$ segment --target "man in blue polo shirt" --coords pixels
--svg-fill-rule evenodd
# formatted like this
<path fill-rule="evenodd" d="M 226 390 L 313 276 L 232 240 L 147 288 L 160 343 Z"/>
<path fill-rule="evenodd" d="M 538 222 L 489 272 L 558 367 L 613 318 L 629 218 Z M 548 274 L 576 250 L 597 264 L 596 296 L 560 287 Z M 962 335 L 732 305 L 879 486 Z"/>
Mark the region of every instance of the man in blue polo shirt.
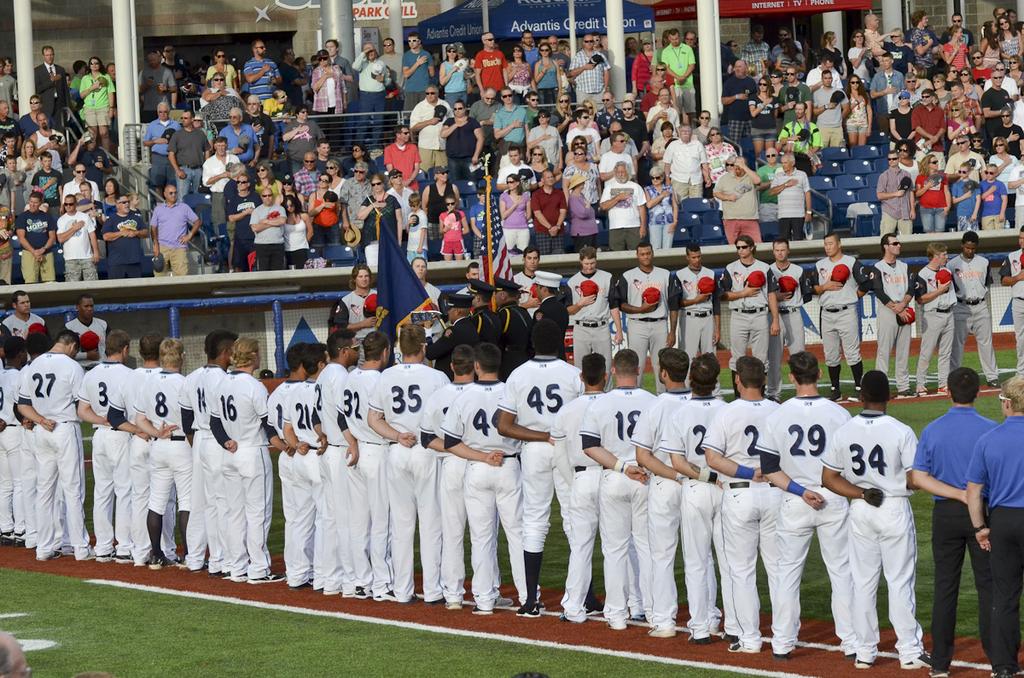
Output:
<path fill-rule="evenodd" d="M 149 183 L 152 188 L 160 193 L 167 184 L 176 184 L 177 180 L 175 172 L 169 161 L 168 155 L 170 138 L 177 131 L 181 129 L 181 125 L 169 117 L 170 109 L 168 103 L 160 102 L 157 107 L 157 119 L 152 121 L 147 124 L 143 139 L 143 145 L 150 149 L 150 158 Z"/>
<path fill-rule="evenodd" d="M 920 437 L 911 476 L 916 487 L 935 495 L 932 524 L 932 547 L 935 570 L 932 627 L 932 675 L 947 675 L 952 658 L 957 611 L 957 602 L 965 549 L 969 552 L 977 590 L 980 610 L 991 610 L 992 586 L 988 552 L 983 550 L 975 539 L 966 502 L 967 472 L 975 442 L 997 426 L 995 422 L 980 415 L 973 406 L 980 387 L 980 378 L 973 369 L 962 367 L 952 371 L 948 378 L 949 396 L 953 403 L 948 412 L 927 426 Z M 979 614 L 979 636 L 986 652 L 990 657 L 990 614 Z"/>
<path fill-rule="evenodd" d="M 1017 659 L 1020 642 L 1020 599 L 1024 574 L 1024 456 L 1021 452 L 1021 441 L 1024 437 L 1024 378 L 1015 377 L 1004 383 L 1000 400 L 1005 421 L 981 437 L 976 443 L 967 474 L 967 500 L 975 536 L 982 549 L 990 551 L 992 580 L 991 660 L 994 678 L 1011 678 L 1020 669 Z M 988 497 L 988 520 L 985 512 L 984 495 Z M 981 607 L 978 614 L 986 614 Z"/>
<path fill-rule="evenodd" d="M 29 196 L 26 210 L 18 216 L 15 222 L 16 234 L 22 246 L 21 257 L 21 270 L 25 283 L 52 282 L 56 279 L 53 250 L 56 243 L 56 217 L 41 209 L 43 202 L 43 194 L 34 190 Z"/>
<path fill-rule="evenodd" d="M 425 99 L 425 90 L 435 76 L 434 62 L 430 54 L 422 49 L 420 37 L 417 32 L 411 32 L 407 38 L 409 47 L 402 55 L 402 75 L 404 79 L 404 110 L 410 110 L 421 101 Z"/>
<path fill-rule="evenodd" d="M 143 255 L 141 239 L 149 237 L 149 230 L 140 213 L 130 211 L 130 199 L 126 196 L 118 196 L 116 204 L 116 214 L 106 220 L 101 231 L 102 238 L 106 244 L 108 279 L 140 278 L 142 274 L 141 267 Z"/>
<path fill-rule="evenodd" d="M 253 57 L 244 64 L 242 72 L 244 83 L 244 88 L 249 93 L 258 97 L 262 102 L 272 97 L 275 87 L 281 86 L 282 78 L 278 68 L 274 61 L 265 58 L 266 48 L 262 39 L 255 39 L 252 44 Z"/>

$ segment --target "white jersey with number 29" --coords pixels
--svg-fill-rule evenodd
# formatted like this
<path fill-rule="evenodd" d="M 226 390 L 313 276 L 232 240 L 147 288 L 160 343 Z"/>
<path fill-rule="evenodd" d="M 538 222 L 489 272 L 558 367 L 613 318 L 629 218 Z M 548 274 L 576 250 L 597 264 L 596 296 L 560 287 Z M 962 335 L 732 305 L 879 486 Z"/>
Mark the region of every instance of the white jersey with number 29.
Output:
<path fill-rule="evenodd" d="M 780 406 L 769 419 L 766 431 L 759 446 L 763 454 L 777 455 L 781 468 L 792 480 L 805 487 L 821 487 L 822 458 L 835 431 L 852 418 L 846 409 L 830 400 L 819 396 L 811 397 L 798 397 L 790 399 Z"/>

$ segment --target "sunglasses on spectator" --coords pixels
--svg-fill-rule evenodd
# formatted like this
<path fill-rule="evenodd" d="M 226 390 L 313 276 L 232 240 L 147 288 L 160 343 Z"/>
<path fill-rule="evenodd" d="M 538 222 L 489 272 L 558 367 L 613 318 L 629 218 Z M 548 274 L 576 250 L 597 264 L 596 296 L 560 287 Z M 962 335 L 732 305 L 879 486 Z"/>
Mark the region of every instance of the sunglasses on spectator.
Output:
<path fill-rule="evenodd" d="M 129 204 L 129 200 L 125 199 L 118 199 L 116 202 L 116 204 Z"/>
<path fill-rule="evenodd" d="M 354 173 L 365 174 L 367 170 L 363 169 L 353 169 Z"/>
<path fill-rule="evenodd" d="M 446 202 L 446 206 L 451 207 L 453 207 L 457 204 L 454 202 Z"/>
<path fill-rule="evenodd" d="M 274 197 L 273 194 L 274 193 L 265 193 L 261 194 L 261 197 L 266 198 L 270 198 Z"/>
<path fill-rule="evenodd" d="M 512 94 L 510 93 L 505 93 L 501 94 L 501 96 L 502 99 L 508 98 L 512 98 Z"/>
<path fill-rule="evenodd" d="M 935 165 L 939 164 L 938 160 L 934 159 L 933 159 L 929 161 L 929 164 Z"/>
<path fill-rule="evenodd" d="M 708 136 L 722 136 L 720 132 L 710 132 Z"/>
<path fill-rule="evenodd" d="M 321 178 L 317 180 L 320 183 L 328 183 L 330 179 L 326 178 Z"/>
<path fill-rule="evenodd" d="M 382 186 L 383 184 L 383 182 L 378 181 L 376 182 L 372 181 L 370 182 L 371 186 Z"/>
<path fill-rule="evenodd" d="M 68 201 L 70 202 L 65 202 L 62 204 L 66 207 L 71 206 L 75 206 L 77 202 L 73 201 Z"/>
<path fill-rule="evenodd" d="M 969 174 L 969 172 L 965 170 L 959 170 L 958 173 L 960 175 L 965 176 Z"/>
<path fill-rule="evenodd" d="M 891 241 L 887 243 L 885 243 L 889 246 L 894 246 L 892 247 L 901 246 L 901 243 L 898 241 Z"/>
<path fill-rule="evenodd" d="M 782 77 L 781 74 L 771 74 L 770 78 L 771 77 L 773 79 L 779 79 Z"/>
<path fill-rule="evenodd" d="M 898 160 L 898 156 L 888 156 L 887 159 L 888 161 L 893 162 L 897 161 Z"/>
<path fill-rule="evenodd" d="M 238 179 L 237 181 L 236 179 L 236 184 L 241 185 L 247 185 L 250 183 L 249 180 L 245 179 Z"/>
<path fill-rule="evenodd" d="M 777 157 L 778 154 L 776 153 L 766 153 L 765 156 L 767 158 L 772 158 Z"/>

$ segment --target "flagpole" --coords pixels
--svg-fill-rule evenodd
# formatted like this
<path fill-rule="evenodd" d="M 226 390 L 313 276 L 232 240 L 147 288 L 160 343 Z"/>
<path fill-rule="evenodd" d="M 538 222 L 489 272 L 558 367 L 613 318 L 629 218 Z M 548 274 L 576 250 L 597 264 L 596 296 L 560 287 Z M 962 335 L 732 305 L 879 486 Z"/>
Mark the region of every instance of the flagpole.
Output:
<path fill-rule="evenodd" d="M 491 177 L 489 173 L 489 163 L 490 153 L 483 156 L 484 170 L 484 179 L 486 183 L 485 192 L 486 251 L 485 255 L 487 263 L 485 274 L 485 279 L 487 283 L 493 285 L 494 281 L 493 260 L 492 225 L 491 207 L 492 195 L 492 190 Z"/>

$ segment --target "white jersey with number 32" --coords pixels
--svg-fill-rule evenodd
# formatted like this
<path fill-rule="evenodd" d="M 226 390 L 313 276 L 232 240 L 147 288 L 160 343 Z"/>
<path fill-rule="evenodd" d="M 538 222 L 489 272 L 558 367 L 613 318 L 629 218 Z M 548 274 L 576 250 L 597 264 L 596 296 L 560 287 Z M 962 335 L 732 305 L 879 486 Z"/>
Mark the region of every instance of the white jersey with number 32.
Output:
<path fill-rule="evenodd" d="M 822 459 L 823 465 L 838 472 L 848 481 L 860 488 L 878 488 L 887 496 L 909 497 L 911 493 L 907 486 L 906 474 L 912 467 L 918 442 L 914 431 L 908 426 L 890 416 L 876 413 L 867 414 L 861 413 L 839 428 L 833 436 L 828 450 Z"/>
<path fill-rule="evenodd" d="M 357 441 L 383 445 L 387 442 L 369 426 L 368 419 L 371 399 L 376 390 L 381 374 L 379 370 L 366 370 L 358 368 L 349 373 L 349 378 L 343 388 L 338 408 L 343 415 L 348 429 Z"/>
<path fill-rule="evenodd" d="M 780 468 L 794 481 L 806 487 L 821 487 L 822 456 L 828 449 L 828 445 L 837 429 L 850 420 L 851 416 L 846 409 L 828 399 L 817 397 L 794 397 L 780 406 L 769 419 L 766 431 L 759 446 L 763 454 L 772 454 L 779 457 Z"/>

